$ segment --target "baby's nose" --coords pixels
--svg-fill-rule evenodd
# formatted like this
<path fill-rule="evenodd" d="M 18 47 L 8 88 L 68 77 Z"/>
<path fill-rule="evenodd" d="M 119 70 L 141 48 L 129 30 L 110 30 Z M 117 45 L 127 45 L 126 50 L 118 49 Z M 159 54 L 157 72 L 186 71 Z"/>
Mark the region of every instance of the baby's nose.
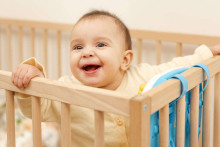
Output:
<path fill-rule="evenodd" d="M 93 49 L 84 49 L 82 53 L 82 57 L 86 58 L 89 57 L 93 57 L 94 56 L 94 52 Z"/>

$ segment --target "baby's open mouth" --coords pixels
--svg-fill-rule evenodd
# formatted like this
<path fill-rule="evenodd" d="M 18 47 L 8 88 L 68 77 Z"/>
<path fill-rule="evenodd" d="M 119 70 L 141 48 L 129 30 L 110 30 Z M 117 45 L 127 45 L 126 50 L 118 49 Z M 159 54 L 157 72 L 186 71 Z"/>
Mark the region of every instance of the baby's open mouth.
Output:
<path fill-rule="evenodd" d="M 84 65 L 82 69 L 86 71 L 94 71 L 101 67 L 100 65 L 86 65 L 85 67 Z"/>

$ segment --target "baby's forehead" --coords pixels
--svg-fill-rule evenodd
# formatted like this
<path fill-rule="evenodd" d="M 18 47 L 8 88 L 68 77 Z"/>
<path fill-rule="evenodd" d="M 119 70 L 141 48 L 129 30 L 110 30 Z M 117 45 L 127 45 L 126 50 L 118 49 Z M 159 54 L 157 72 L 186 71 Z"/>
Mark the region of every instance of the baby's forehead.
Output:
<path fill-rule="evenodd" d="M 103 15 L 99 15 L 97 16 L 89 16 L 85 18 L 80 19 L 74 26 L 81 25 L 79 24 L 85 23 L 89 23 L 98 21 L 99 22 L 108 24 L 109 25 L 107 26 L 112 25 L 112 28 L 107 28 L 110 29 L 111 29 L 115 27 L 119 30 L 117 31 L 123 31 L 120 25 L 115 18 L 108 16 Z M 104 25 L 103 27 L 105 27 Z"/>
<path fill-rule="evenodd" d="M 87 30 L 91 30 L 90 33 L 93 32 L 94 32 L 94 36 L 96 34 L 100 35 L 101 32 L 101 36 L 106 36 L 104 35 L 105 33 L 110 34 L 114 34 L 113 40 L 117 39 L 122 40 L 119 42 L 123 44 L 123 46 L 126 46 L 125 48 L 127 48 L 125 31 L 124 30 L 116 19 L 112 17 L 108 16 L 101 15 L 103 16 L 91 16 L 81 19 L 74 25 L 73 30 L 71 36 L 71 38 L 74 38 L 76 34 L 82 34 L 82 29 L 84 33 L 85 31 L 83 30 L 89 31 Z M 119 38 L 116 37 L 118 36 Z M 110 32 L 112 33 L 109 33 Z"/>

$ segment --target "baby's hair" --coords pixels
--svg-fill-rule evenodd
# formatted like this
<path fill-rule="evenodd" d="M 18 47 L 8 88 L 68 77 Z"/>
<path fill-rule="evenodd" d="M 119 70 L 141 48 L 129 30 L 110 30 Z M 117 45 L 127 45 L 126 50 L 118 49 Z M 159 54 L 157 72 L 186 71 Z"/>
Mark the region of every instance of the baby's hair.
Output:
<path fill-rule="evenodd" d="M 125 39 L 126 50 L 131 50 L 132 46 L 131 48 L 132 45 L 131 38 L 128 28 L 126 26 L 116 15 L 112 14 L 109 12 L 101 10 L 93 10 L 85 14 L 78 20 L 76 24 L 82 20 L 86 19 L 95 18 L 102 16 L 106 16 L 111 17 L 120 28 L 124 35 Z"/>

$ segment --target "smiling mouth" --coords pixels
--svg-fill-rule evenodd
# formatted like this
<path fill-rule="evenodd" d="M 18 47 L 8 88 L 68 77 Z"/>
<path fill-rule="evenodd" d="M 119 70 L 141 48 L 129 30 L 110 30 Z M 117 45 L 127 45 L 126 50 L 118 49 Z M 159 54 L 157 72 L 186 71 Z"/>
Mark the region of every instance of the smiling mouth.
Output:
<path fill-rule="evenodd" d="M 101 67 L 100 65 L 87 65 L 82 68 L 82 69 L 87 72 L 91 72 L 95 71 Z"/>

